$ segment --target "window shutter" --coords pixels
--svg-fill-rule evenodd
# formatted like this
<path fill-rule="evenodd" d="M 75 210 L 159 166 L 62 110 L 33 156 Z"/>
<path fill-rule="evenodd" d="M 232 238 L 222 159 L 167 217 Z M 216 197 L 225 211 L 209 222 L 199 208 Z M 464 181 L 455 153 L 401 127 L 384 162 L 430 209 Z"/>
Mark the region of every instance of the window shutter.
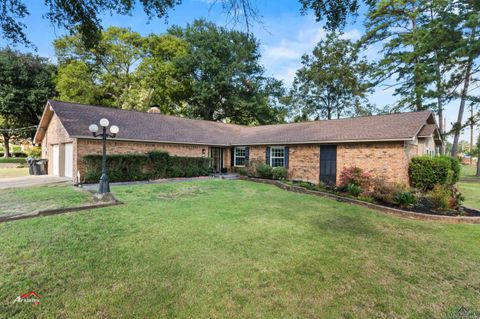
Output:
<path fill-rule="evenodd" d="M 269 165 L 270 165 L 270 148 L 268 145 L 266 148 L 266 164 Z"/>
<path fill-rule="evenodd" d="M 287 146 L 285 146 L 284 151 L 284 164 L 285 168 L 288 168 L 289 166 L 289 147 Z"/>
<path fill-rule="evenodd" d="M 235 165 L 234 161 L 235 151 L 234 147 L 231 147 L 231 167 L 233 168 Z"/>
<path fill-rule="evenodd" d="M 248 165 L 249 161 L 249 147 L 246 147 L 245 150 L 245 164 Z"/>

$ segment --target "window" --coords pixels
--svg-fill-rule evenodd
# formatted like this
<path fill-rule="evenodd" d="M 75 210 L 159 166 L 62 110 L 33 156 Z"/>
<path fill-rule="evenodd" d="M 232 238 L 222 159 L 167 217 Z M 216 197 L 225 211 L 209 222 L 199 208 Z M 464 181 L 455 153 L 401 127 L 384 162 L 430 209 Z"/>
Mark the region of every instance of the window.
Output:
<path fill-rule="evenodd" d="M 235 147 L 234 152 L 234 165 L 237 166 L 244 166 L 246 161 L 246 147 Z"/>
<path fill-rule="evenodd" d="M 275 167 L 284 167 L 285 165 L 285 147 L 281 146 L 283 147 L 271 147 L 270 152 L 270 166 Z"/>

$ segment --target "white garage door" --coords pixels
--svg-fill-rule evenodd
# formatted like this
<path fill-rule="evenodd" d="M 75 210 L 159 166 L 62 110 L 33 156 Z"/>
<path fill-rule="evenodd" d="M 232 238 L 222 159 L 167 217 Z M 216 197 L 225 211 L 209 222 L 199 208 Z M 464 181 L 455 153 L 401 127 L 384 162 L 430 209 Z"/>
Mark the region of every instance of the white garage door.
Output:
<path fill-rule="evenodd" d="M 60 155 L 59 145 L 58 144 L 56 145 L 52 145 L 52 174 L 56 176 L 57 176 L 61 175 L 59 173 Z"/>
<path fill-rule="evenodd" d="M 65 170 L 65 176 L 70 178 L 73 177 L 73 144 L 71 143 L 66 143 L 65 146 L 64 166 Z"/>

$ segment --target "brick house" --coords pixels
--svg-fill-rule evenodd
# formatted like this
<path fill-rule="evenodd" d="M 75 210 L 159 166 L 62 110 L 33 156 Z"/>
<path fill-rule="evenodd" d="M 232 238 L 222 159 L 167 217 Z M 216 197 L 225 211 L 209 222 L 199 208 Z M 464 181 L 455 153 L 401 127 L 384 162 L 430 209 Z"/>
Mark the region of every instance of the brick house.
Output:
<path fill-rule="evenodd" d="M 33 142 L 42 144 L 42 157 L 48 159 L 48 174 L 75 178 L 79 172 L 82 177 L 86 171 L 81 158 L 86 154 L 101 154 L 101 140 L 92 137 L 88 129 L 90 124 L 99 122 L 100 118 L 107 118 L 111 124 L 119 126 L 120 131 L 116 138 L 107 141 L 108 154 L 144 153 L 154 150 L 161 150 L 177 156 L 212 157 L 213 171 L 231 171 L 255 159 L 265 162 L 272 166 L 283 166 L 288 168 L 288 178 L 294 180 L 301 180 L 317 183 L 321 181 L 335 183 L 343 167 L 355 165 L 391 181 L 408 183 L 408 163 L 411 157 L 418 155 L 434 155 L 442 142 L 432 111 L 427 111 L 374 116 L 275 125 L 247 126 L 169 116 L 156 113 L 130 111 L 107 107 L 94 106 L 48 100 Z"/>

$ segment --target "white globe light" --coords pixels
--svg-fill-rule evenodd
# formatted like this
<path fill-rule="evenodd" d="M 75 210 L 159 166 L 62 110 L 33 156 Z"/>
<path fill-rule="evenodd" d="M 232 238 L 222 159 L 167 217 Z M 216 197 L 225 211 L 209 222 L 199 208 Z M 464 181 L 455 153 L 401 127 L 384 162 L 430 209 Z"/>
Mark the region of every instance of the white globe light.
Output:
<path fill-rule="evenodd" d="M 110 124 L 109 123 L 108 119 L 104 118 L 103 117 L 100 121 L 100 124 L 102 127 L 106 127 Z"/>
<path fill-rule="evenodd" d="M 91 124 L 89 127 L 89 131 L 92 133 L 94 133 L 98 132 L 98 126 L 95 124 Z"/>
<path fill-rule="evenodd" d="M 110 132 L 113 134 L 117 134 L 119 131 L 119 127 L 115 125 L 114 125 L 110 127 Z"/>

